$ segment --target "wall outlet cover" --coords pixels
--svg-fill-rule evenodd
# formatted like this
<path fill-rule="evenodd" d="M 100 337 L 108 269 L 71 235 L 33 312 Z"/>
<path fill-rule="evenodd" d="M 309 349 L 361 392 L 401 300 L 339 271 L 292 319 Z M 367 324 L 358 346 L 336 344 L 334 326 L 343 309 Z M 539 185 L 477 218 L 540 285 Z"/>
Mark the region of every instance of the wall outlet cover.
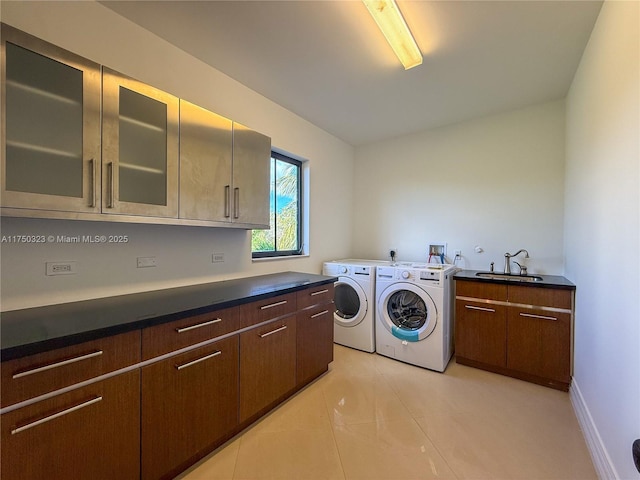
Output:
<path fill-rule="evenodd" d="M 144 268 L 155 267 L 157 266 L 157 262 L 156 257 L 137 257 L 137 268 Z"/>
<path fill-rule="evenodd" d="M 77 273 L 77 261 L 67 261 L 65 262 L 46 262 L 46 276 L 67 275 L 72 275 Z"/>

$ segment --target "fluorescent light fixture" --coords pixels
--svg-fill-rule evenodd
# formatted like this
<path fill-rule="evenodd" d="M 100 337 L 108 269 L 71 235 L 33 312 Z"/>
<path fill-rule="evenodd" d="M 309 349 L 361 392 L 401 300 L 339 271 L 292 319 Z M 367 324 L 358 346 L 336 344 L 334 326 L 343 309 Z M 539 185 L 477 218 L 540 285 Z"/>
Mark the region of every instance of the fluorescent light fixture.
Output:
<path fill-rule="evenodd" d="M 406 70 L 421 64 L 422 62 L 422 55 L 395 1 L 396 0 L 363 0 L 364 3 L 402 64 Z"/>

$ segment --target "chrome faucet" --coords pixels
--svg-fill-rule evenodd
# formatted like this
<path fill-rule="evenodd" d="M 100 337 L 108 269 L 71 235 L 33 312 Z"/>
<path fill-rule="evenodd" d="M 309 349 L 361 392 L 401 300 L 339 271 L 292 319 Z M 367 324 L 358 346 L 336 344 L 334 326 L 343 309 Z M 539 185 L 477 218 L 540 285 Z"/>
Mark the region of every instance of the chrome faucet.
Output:
<path fill-rule="evenodd" d="M 529 254 L 527 250 L 525 249 L 520 249 L 519 251 L 514 254 L 506 253 L 504 254 L 505 260 L 504 274 L 511 274 L 511 268 L 510 261 L 511 257 L 515 257 L 521 253 L 524 252 L 525 254 L 525 258 L 529 258 Z"/>

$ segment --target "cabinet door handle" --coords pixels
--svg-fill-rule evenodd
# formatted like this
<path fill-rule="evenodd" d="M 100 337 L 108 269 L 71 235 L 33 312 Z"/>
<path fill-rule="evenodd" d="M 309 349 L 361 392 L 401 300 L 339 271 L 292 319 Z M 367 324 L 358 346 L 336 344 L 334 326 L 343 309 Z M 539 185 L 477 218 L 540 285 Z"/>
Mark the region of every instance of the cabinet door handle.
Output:
<path fill-rule="evenodd" d="M 310 296 L 314 296 L 326 293 L 330 290 L 327 289 L 325 289 L 323 290 L 314 292 L 310 294 Z"/>
<path fill-rule="evenodd" d="M 260 337 L 263 338 L 274 334 L 284 330 L 288 328 L 288 326 L 286 325 L 282 325 L 282 326 L 276 329 L 263 334 L 259 334 Z"/>
<path fill-rule="evenodd" d="M 44 371 L 55 368 L 74 363 L 87 359 L 99 356 L 103 354 L 103 350 L 99 350 L 91 353 L 71 358 L 39 367 L 16 373 L 11 378 L 16 379 L 30 375 Z"/>
<path fill-rule="evenodd" d="M 34 427 L 50 421 L 86 407 L 101 401 L 103 398 L 101 395 L 92 399 L 79 404 L 38 420 L 15 428 L 10 431 L 12 435 L 16 434 Z"/>
<path fill-rule="evenodd" d="M 214 357 L 221 355 L 222 353 L 221 351 L 217 351 L 205 356 L 181 365 L 175 365 L 175 366 L 178 371 L 183 369 L 194 365 Z"/>
<path fill-rule="evenodd" d="M 264 310 L 278 306 L 283 305 L 287 303 L 287 299 L 283 301 L 278 302 L 271 304 L 265 305 L 260 307 L 261 310 Z"/>
<path fill-rule="evenodd" d="M 212 320 L 193 325 L 186 327 L 180 328 L 176 328 L 177 333 L 181 333 L 195 329 L 221 322 L 222 320 L 221 318 L 217 318 Z"/>
<path fill-rule="evenodd" d="M 115 191 L 114 190 L 114 169 L 113 162 L 109 162 L 107 165 L 107 171 L 109 196 L 108 199 L 107 208 L 113 208 L 114 206 Z"/>
<path fill-rule="evenodd" d="M 328 313 L 328 310 L 325 310 L 323 311 L 310 316 L 311 319 L 316 318 L 320 316 L 324 315 Z"/>
<path fill-rule="evenodd" d="M 240 198 L 239 197 L 239 188 L 237 187 L 235 188 L 234 189 L 234 218 L 237 219 L 239 218 L 239 213 L 240 209 L 239 202 Z"/>
<path fill-rule="evenodd" d="M 522 312 L 518 314 L 523 317 L 533 318 L 547 320 L 555 321 L 559 320 L 556 317 L 540 315 L 524 313 L 523 314 Z"/>
<path fill-rule="evenodd" d="M 225 188 L 225 195 L 224 193 L 225 198 L 224 211 L 224 217 L 229 219 L 230 215 L 230 185 L 226 185 Z"/>
<path fill-rule="evenodd" d="M 486 308 L 473 306 L 469 305 L 465 305 L 465 308 L 473 310 L 483 311 L 488 312 L 495 313 L 495 309 Z"/>
<path fill-rule="evenodd" d="M 89 207 L 95 207 L 96 201 L 96 162 L 92 157 L 89 161 L 91 168 L 91 178 L 90 189 L 91 187 L 90 194 L 90 200 Z"/>

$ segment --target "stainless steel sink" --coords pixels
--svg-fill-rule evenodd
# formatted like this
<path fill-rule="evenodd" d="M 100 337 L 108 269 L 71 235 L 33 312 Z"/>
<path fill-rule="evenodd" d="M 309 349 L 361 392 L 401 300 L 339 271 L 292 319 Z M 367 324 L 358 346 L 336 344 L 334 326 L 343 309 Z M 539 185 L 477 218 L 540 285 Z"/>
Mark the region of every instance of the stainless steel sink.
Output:
<path fill-rule="evenodd" d="M 490 272 L 478 272 L 475 276 L 482 278 L 487 278 L 518 282 L 534 282 L 543 281 L 542 277 L 534 275 L 523 275 L 509 274 Z"/>

